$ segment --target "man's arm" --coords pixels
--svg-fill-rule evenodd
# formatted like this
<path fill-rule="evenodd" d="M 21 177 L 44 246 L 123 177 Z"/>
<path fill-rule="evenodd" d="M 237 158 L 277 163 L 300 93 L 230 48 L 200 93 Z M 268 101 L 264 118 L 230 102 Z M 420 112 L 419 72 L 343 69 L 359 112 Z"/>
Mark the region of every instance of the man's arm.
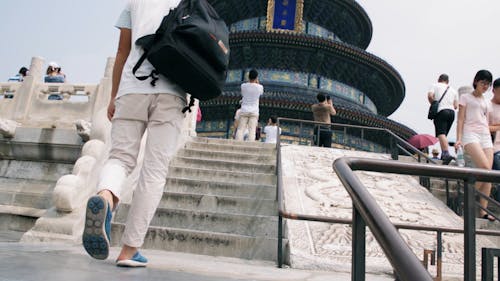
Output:
<path fill-rule="evenodd" d="M 120 28 L 120 34 L 119 43 L 116 56 L 115 63 L 113 68 L 112 81 L 112 87 L 110 101 L 108 107 L 108 113 L 107 111 L 108 118 L 110 122 L 114 114 L 115 108 L 114 101 L 116 97 L 118 90 L 123 69 L 123 68 L 130 53 L 131 47 L 131 29 L 124 28 Z"/>
<path fill-rule="evenodd" d="M 435 93 L 431 91 L 429 91 L 428 94 L 428 100 L 430 104 L 435 100 Z"/>
<path fill-rule="evenodd" d="M 459 109 L 457 117 L 457 126 L 456 141 L 455 146 L 456 150 L 459 146 L 463 145 L 462 144 L 463 129 L 465 117 L 465 106 L 461 105 L 459 105 Z"/>
<path fill-rule="evenodd" d="M 497 133 L 495 132 L 500 131 L 500 123 L 494 123 L 493 121 L 492 114 L 495 114 L 492 112 L 490 112 L 488 118 L 489 125 L 489 129 L 491 133 Z"/>
<path fill-rule="evenodd" d="M 332 100 L 330 99 L 328 99 L 327 102 L 330 107 L 330 115 L 336 115 L 336 111 L 334 107 L 333 108 Z"/>

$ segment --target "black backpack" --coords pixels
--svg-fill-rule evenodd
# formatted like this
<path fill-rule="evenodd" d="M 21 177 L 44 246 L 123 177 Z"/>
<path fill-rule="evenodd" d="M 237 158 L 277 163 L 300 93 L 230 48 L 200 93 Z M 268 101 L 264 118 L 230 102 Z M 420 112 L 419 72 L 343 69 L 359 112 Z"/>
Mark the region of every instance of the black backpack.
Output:
<path fill-rule="evenodd" d="M 146 58 L 155 68 L 150 75 L 137 77 L 141 81 L 151 77 L 151 83 L 154 87 L 160 73 L 165 76 L 171 81 L 179 86 L 193 97 L 203 101 L 215 98 L 221 94 L 226 78 L 229 61 L 229 32 L 225 23 L 218 15 L 211 5 L 205 0 L 182 0 L 177 7 L 173 9 L 163 19 L 156 33 L 139 38 L 135 43 L 144 49 L 144 53 L 132 70 L 134 74 Z M 183 111 L 189 110 L 194 103 L 194 99 L 190 98 L 190 104 Z"/>

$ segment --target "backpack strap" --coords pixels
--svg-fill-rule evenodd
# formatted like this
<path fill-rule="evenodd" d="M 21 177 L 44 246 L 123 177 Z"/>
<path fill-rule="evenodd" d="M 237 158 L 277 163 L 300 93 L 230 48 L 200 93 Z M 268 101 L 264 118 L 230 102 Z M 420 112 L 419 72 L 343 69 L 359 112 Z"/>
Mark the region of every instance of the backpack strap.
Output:
<path fill-rule="evenodd" d="M 136 73 L 139 68 L 145 60 L 146 60 L 150 50 L 155 40 L 151 40 L 147 45 L 143 47 L 144 51 L 143 55 L 140 58 L 133 68 L 132 73 L 133 71 L 133 74 L 138 80 L 143 81 L 150 77 L 152 78 L 151 85 L 154 86 L 156 85 L 156 81 L 159 80 L 159 74 L 157 70 L 156 69 L 152 70 L 150 74 L 146 76 L 137 76 Z"/>
<path fill-rule="evenodd" d="M 192 112 L 191 107 L 194 106 L 195 99 L 192 97 L 190 97 L 190 101 L 188 106 L 187 104 L 187 106 L 183 108 L 182 113 L 185 113 L 187 111 Z"/>
<path fill-rule="evenodd" d="M 441 97 L 438 102 L 438 105 L 440 103 L 446 94 L 447 92 L 450 87 L 451 86 L 448 86 L 445 91 Z"/>

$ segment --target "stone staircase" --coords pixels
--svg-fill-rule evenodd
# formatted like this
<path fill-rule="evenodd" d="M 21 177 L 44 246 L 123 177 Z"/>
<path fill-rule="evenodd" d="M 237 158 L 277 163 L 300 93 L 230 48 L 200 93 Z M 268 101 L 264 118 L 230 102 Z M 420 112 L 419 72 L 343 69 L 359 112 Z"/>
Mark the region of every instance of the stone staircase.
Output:
<path fill-rule="evenodd" d="M 46 211 L 52 207 L 52 194 L 56 181 L 63 175 L 71 172 L 73 165 L 69 164 L 59 163 L 24 161 L 10 160 L 0 160 L 0 231 L 8 234 L 12 241 L 17 241 L 21 238 L 22 234 L 32 228 L 38 218 L 45 214 Z"/>
<path fill-rule="evenodd" d="M 184 146 L 171 162 L 167 182 L 163 196 L 146 236 L 144 248 L 193 253 L 206 255 L 234 257 L 247 259 L 276 260 L 277 250 L 277 226 L 276 181 L 275 170 L 276 152 L 275 145 L 253 142 L 238 142 L 230 140 L 199 138 L 195 138 Z M 121 204 L 115 214 L 112 230 L 112 242 L 117 244 L 123 232 L 127 214 L 130 206 L 126 204 Z"/>
<path fill-rule="evenodd" d="M 0 232 L 9 237 L 8 241 L 19 241 L 24 233 L 32 228 L 38 218 L 43 216 L 53 208 L 53 192 L 57 181 L 65 174 L 71 174 L 75 162 L 79 157 L 83 142 L 73 129 L 19 127 L 15 131 L 15 137 L 6 137 L 0 134 Z"/>

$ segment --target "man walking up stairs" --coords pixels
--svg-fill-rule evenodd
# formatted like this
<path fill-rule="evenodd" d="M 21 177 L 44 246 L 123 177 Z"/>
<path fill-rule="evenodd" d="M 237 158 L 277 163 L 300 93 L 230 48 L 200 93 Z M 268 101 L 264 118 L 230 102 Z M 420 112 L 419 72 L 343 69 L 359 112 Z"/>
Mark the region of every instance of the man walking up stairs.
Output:
<path fill-rule="evenodd" d="M 197 138 L 185 145 L 171 162 L 165 191 L 146 235 L 144 248 L 159 249 L 208 255 L 234 257 L 247 259 L 276 260 L 277 234 L 276 178 L 275 172 L 276 152 L 275 145 L 256 142 L 243 144 L 235 141 L 214 139 Z M 116 213 L 112 229 L 112 241 L 117 241 L 123 232 L 125 220 L 129 209 L 129 204 L 121 204 Z"/>

